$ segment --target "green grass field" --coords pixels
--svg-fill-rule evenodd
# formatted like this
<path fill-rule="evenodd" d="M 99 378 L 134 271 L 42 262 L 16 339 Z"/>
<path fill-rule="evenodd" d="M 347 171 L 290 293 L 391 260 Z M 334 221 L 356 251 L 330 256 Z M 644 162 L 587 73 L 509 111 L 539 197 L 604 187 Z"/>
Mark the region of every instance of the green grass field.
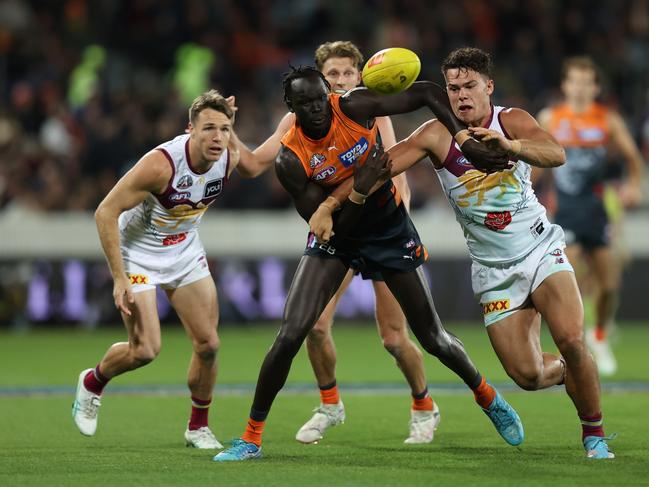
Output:
<path fill-rule="evenodd" d="M 428 380 L 442 413 L 442 422 L 432 445 L 404 446 L 409 415 L 409 392 L 398 369 L 381 346 L 374 327 L 337 325 L 335 331 L 339 360 L 337 375 L 347 410 L 347 423 L 331 430 L 320 444 L 305 446 L 292 439 L 319 399 L 304 350 L 296 357 L 286 391 L 279 394 L 271 413 L 264 438 L 264 460 L 239 464 L 217 464 L 211 461 L 212 453 L 185 448 L 182 437 L 190 407 L 183 388 L 190 347 L 182 331 L 172 326 L 163 330 L 163 352 L 153 364 L 114 380 L 104 395 L 98 432 L 94 438 L 81 437 L 69 416 L 73 392 L 80 369 L 95 365 L 109 344 L 124 339 L 119 328 L 95 331 L 39 331 L 23 334 L 0 333 L 0 485 L 186 485 L 209 481 L 210 485 L 520 485 L 648 485 L 646 452 L 649 425 L 645 418 L 649 405 L 649 371 L 645 360 L 649 329 L 647 323 L 621 327 L 615 350 L 621 367 L 617 375 L 604 383 L 603 405 L 608 433 L 620 433 L 612 445 L 619 458 L 609 462 L 586 461 L 579 439 L 580 431 L 572 405 L 560 388 L 541 392 L 514 392 L 492 351 L 482 325 L 450 327 L 460 337 L 483 374 L 505 389 L 505 395 L 523 418 L 527 438 L 521 447 L 513 448 L 504 443 L 457 379 L 431 356 L 426 358 Z M 212 429 L 223 442 L 240 435 L 245 424 L 259 365 L 277 330 L 272 326 L 241 328 L 222 326 L 219 381 L 210 415 Z M 374 390 L 359 392 L 359 386 L 374 386 Z M 544 335 L 547 350 L 553 349 Z"/>

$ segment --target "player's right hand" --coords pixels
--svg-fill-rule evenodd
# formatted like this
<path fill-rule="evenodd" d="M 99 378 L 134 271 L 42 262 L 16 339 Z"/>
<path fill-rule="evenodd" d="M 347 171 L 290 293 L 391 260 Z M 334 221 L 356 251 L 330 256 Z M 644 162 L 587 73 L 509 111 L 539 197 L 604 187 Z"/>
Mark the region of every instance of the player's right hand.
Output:
<path fill-rule="evenodd" d="M 385 153 L 383 147 L 379 145 L 375 145 L 370 154 L 363 165 L 359 167 L 355 166 L 354 179 L 354 190 L 364 195 L 368 195 L 370 191 L 378 181 L 384 182 L 391 178 L 392 162 L 387 153 Z"/>
<path fill-rule="evenodd" d="M 130 308 L 134 301 L 134 297 L 130 281 L 128 277 L 125 274 L 123 278 L 114 279 L 114 284 L 113 295 L 116 308 L 121 312 L 129 316 L 132 314 Z"/>
<path fill-rule="evenodd" d="M 490 148 L 473 138 L 468 138 L 460 147 L 462 152 L 475 168 L 482 172 L 489 173 L 510 169 L 513 166 L 506 152 L 501 149 Z"/>

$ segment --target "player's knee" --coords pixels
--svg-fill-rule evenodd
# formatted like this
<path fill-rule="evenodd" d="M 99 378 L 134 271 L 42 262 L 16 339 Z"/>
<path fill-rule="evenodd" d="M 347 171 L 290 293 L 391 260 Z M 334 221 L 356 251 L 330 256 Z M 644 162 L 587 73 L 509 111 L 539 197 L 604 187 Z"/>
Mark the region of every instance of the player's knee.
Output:
<path fill-rule="evenodd" d="M 538 390 L 542 382 L 542 367 L 531 366 L 524 368 L 519 368 L 512 370 L 507 370 L 508 375 L 511 377 L 518 386 L 525 390 L 530 391 Z"/>
<path fill-rule="evenodd" d="M 307 338 L 309 345 L 318 346 L 322 344 L 328 339 L 330 332 L 330 327 L 322 325 L 319 320 L 314 327 L 309 332 Z"/>
<path fill-rule="evenodd" d="M 213 361 L 220 347 L 220 340 L 217 334 L 213 336 L 207 337 L 204 339 L 194 341 L 194 350 L 201 360 L 206 361 Z"/>
<path fill-rule="evenodd" d="M 305 333 L 300 329 L 287 329 L 283 328 L 278 335 L 275 341 L 274 347 L 277 347 L 280 353 L 292 354 L 295 355 L 301 346 L 305 339 Z"/>
<path fill-rule="evenodd" d="M 587 352 L 585 344 L 581 332 L 574 332 L 576 333 L 571 333 L 555 338 L 555 342 L 562 356 L 566 358 L 569 362 L 573 359 L 577 359 Z"/>
<path fill-rule="evenodd" d="M 404 350 L 407 345 L 408 337 L 401 333 L 391 330 L 387 332 L 381 332 L 382 343 L 384 347 L 393 357 L 398 358 L 402 355 Z"/>
<path fill-rule="evenodd" d="M 158 355 L 160 351 L 160 346 L 151 344 L 140 344 L 134 348 L 132 352 L 132 356 L 136 367 L 140 367 L 145 365 L 153 361 Z"/>

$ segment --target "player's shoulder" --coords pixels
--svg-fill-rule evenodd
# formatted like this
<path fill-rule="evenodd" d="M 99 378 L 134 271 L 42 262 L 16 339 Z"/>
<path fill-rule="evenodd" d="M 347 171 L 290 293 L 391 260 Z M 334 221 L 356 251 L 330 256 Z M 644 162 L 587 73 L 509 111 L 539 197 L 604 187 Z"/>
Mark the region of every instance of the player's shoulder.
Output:
<path fill-rule="evenodd" d="M 498 116 L 502 121 L 502 119 L 511 120 L 526 120 L 533 117 L 530 113 L 523 109 L 518 107 L 504 107 L 498 112 Z"/>
<path fill-rule="evenodd" d="M 503 108 L 498 114 L 498 121 L 501 127 L 506 133 L 515 137 L 522 132 L 538 129 L 539 123 L 530 113 L 523 109 L 517 107 Z"/>

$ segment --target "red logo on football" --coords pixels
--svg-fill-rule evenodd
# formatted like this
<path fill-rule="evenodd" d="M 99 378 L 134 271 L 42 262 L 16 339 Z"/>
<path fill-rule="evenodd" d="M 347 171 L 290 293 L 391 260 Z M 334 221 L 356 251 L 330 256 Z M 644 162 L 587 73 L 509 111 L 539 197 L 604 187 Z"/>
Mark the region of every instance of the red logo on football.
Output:
<path fill-rule="evenodd" d="M 511 213 L 508 210 L 503 212 L 489 212 L 486 216 L 484 222 L 486 227 L 493 231 L 498 231 L 503 229 L 511 223 L 512 219 Z"/>
<path fill-rule="evenodd" d="M 374 56 L 368 61 L 367 65 L 367 69 L 373 66 L 381 64 L 383 60 L 385 54 L 383 53 L 376 53 L 378 54 Z"/>

